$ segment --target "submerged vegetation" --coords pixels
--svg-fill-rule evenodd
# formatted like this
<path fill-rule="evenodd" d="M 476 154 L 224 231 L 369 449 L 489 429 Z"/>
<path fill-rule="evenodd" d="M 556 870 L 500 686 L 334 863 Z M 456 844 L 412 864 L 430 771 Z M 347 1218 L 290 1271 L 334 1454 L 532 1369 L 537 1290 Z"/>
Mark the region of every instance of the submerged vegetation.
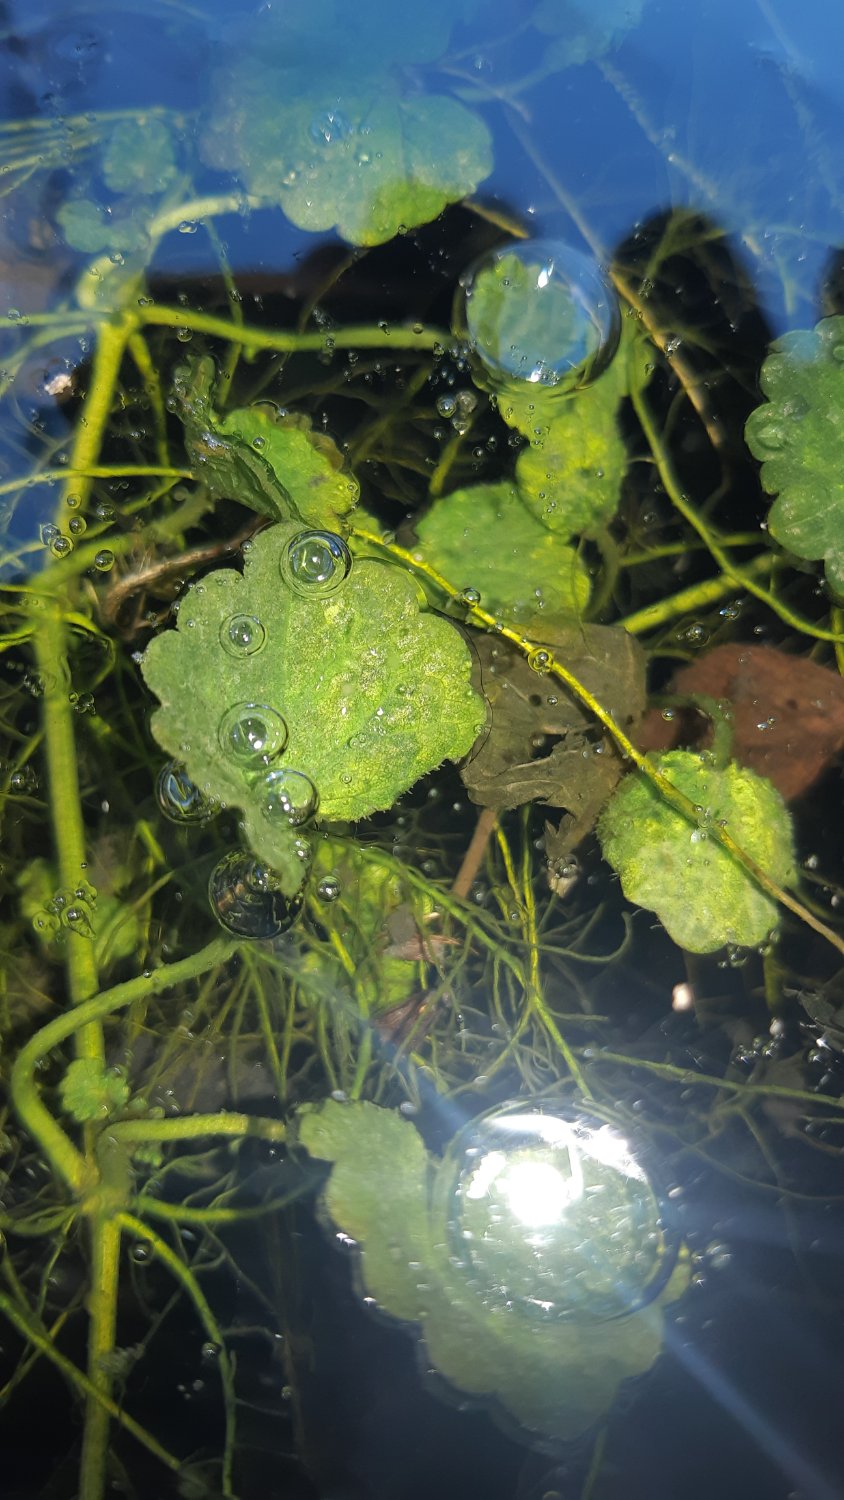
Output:
<path fill-rule="evenodd" d="M 536 68 L 498 99 L 467 72 L 452 31 L 479 7 L 431 0 L 414 17 L 377 5 L 308 0 L 250 20 L 196 120 L 162 108 L 0 126 L 6 191 L 27 206 L 51 183 L 50 229 L 76 280 L 47 310 L 10 309 L 0 387 L 9 416 L 3 566 L 3 1078 L 0 1309 L 10 1328 L 2 1396 L 12 1415 L 30 1388 L 60 1378 L 80 1411 L 81 1446 L 53 1492 L 247 1496 L 272 1462 L 320 1478 L 312 1359 L 296 1241 L 319 1210 L 359 1245 L 367 1295 L 424 1334 L 427 1360 L 457 1389 L 490 1402 L 527 1444 L 596 1435 L 582 1493 L 595 1491 L 619 1384 L 653 1365 L 678 1297 L 706 1272 L 710 1233 L 676 1209 L 677 1186 L 704 1172 L 781 1203 L 796 1245 L 818 1167 L 841 1148 L 841 890 L 808 851 L 818 831 L 804 794 L 844 745 L 841 406 L 844 317 L 774 342 L 732 333 L 721 300 L 752 325 L 752 297 L 712 219 L 678 209 L 610 251 L 575 217 L 586 249 L 527 237 L 524 224 L 472 197 L 492 171 L 496 130 L 519 127 L 521 99 L 562 69 L 606 60 L 643 7 L 535 4 L 528 23 Z M 533 1109 L 523 1164 L 547 1193 L 545 1149 L 583 1155 L 601 1192 L 636 1183 L 639 1198 L 609 1204 L 603 1282 L 558 1296 L 562 1251 L 522 1263 L 506 1235 L 484 1271 L 448 1253 L 455 1217 L 478 1197 L 452 1142 L 479 1116 L 493 1135 L 516 1100 Z M 241 291 L 223 239 L 230 216 L 281 214 L 307 232 L 335 228 L 346 244 L 281 297 Z M 146 1371 L 164 1368 L 172 1324 L 190 1333 L 197 1402 L 177 1425 L 146 1399 Z M 219 268 L 211 284 L 161 287 L 156 256 L 167 236 L 207 234 Z M 426 269 L 400 318 L 380 306 L 384 279 L 414 244 Z M 606 1156 L 606 1141 L 642 1143 L 648 1172 L 631 1156 Z M 697 290 L 685 317 L 671 289 L 686 276 Z M 588 1120 L 605 1153 L 588 1156 Z"/>

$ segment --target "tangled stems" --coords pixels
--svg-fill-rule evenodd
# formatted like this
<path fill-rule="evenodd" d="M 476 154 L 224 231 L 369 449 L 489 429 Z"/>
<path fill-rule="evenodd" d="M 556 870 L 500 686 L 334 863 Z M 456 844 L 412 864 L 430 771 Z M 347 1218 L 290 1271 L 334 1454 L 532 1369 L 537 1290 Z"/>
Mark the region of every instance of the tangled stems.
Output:
<path fill-rule="evenodd" d="M 478 605 L 466 605 L 461 590 L 411 552 L 367 530 L 353 527 L 350 533 L 369 545 L 378 547 L 427 580 L 441 593 L 465 609 L 469 622 L 506 640 L 529 660 L 538 649 L 542 652 L 542 674 L 556 677 L 607 731 L 623 757 L 645 775 L 662 797 L 688 822 L 700 828 L 704 820 L 695 805 L 650 758 L 638 750 L 613 717 L 583 683 L 544 645 L 526 637 Z M 817 918 L 804 904 L 775 882 L 722 826 L 706 824 L 706 832 L 734 858 L 769 897 L 791 911 L 826 940 L 839 952 L 844 954 L 844 938 Z"/>

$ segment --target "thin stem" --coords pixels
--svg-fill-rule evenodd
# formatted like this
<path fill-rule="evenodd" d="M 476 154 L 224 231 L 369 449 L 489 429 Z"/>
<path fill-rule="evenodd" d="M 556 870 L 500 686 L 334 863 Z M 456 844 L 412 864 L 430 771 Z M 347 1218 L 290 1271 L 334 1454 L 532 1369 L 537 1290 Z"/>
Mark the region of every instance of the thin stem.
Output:
<path fill-rule="evenodd" d="M 69 495 L 78 494 L 79 508 L 84 509 L 91 489 L 89 470 L 97 465 L 112 405 L 120 367 L 127 344 L 138 327 L 138 314 L 134 312 L 122 312 L 112 321 L 105 322 L 99 330 L 90 386 L 76 430 L 70 458 L 70 474 L 64 488 L 58 519 L 63 519 Z"/>
<path fill-rule="evenodd" d="M 140 308 L 138 315 L 145 324 L 188 329 L 235 342 L 249 349 L 288 352 L 322 352 L 327 349 L 388 348 L 427 350 L 450 342 L 449 336 L 444 330 L 404 326 L 383 328 L 370 325 L 353 326 L 328 333 L 319 332 L 303 333 L 280 329 L 261 329 L 245 324 L 237 324 L 229 319 L 186 309 L 155 305 Z"/>
<path fill-rule="evenodd" d="M 659 627 L 683 615 L 706 609 L 731 593 L 736 593 L 737 581 L 733 574 L 720 574 L 716 578 L 693 585 L 665 599 L 644 607 L 621 619 L 618 624 L 631 634 L 641 634 Z M 765 553 L 751 560 L 742 570 L 742 578 L 771 573 L 776 560 L 773 555 Z"/>
<path fill-rule="evenodd" d="M 121 1228 L 118 1219 L 103 1211 L 90 1216 L 91 1267 L 87 1304 L 89 1320 L 88 1335 L 88 1378 L 92 1388 L 86 1400 L 79 1487 L 80 1500 L 101 1500 L 105 1490 L 112 1384 L 112 1355 L 115 1348 Z"/>

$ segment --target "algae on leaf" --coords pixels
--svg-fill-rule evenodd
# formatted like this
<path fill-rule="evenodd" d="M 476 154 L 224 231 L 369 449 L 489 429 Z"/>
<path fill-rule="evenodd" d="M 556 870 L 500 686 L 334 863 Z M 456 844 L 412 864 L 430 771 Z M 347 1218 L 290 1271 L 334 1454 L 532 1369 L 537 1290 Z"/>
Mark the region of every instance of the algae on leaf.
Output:
<path fill-rule="evenodd" d="M 456 491 L 435 502 L 417 525 L 418 552 L 427 563 L 455 583 L 478 589 L 484 608 L 523 622 L 547 616 L 579 617 L 589 601 L 589 574 L 577 554 L 560 536 L 543 527 L 523 504 L 516 486 L 504 481 L 493 484 L 480 484 Z"/>
<path fill-rule="evenodd" d="M 332 1222 L 359 1242 L 361 1279 L 366 1292 L 386 1313 L 419 1325 L 428 1358 L 443 1376 L 464 1392 L 493 1402 L 526 1428 L 548 1439 L 573 1439 L 583 1434 L 609 1410 L 623 1382 L 650 1369 L 661 1350 L 665 1306 L 684 1290 L 688 1275 L 680 1264 L 656 1302 L 613 1320 L 544 1318 L 527 1315 L 518 1306 L 484 1298 L 454 1257 L 430 1187 L 438 1162 L 428 1155 L 414 1126 L 395 1113 L 368 1103 L 342 1104 L 331 1099 L 315 1110 L 306 1106 L 299 1114 L 299 1141 L 311 1155 L 334 1164 L 324 1195 Z"/>
<path fill-rule="evenodd" d="M 823 560 L 828 582 L 837 594 L 844 597 L 844 439 L 841 428 L 844 405 L 844 316 L 835 316 L 820 321 L 813 330 L 801 330 L 786 334 L 772 344 L 759 378 L 767 401 L 750 414 L 744 434 L 753 455 L 762 462 L 761 479 L 766 490 L 777 496 L 769 511 L 768 530 L 775 539 L 801 559 Z"/>
<path fill-rule="evenodd" d="M 152 719 L 153 735 L 168 753 L 178 758 L 204 794 L 244 809 L 244 831 L 252 850 L 278 872 L 286 895 L 296 892 L 304 875 L 297 826 L 316 811 L 327 820 L 351 820 L 388 807 L 421 776 L 447 758 L 458 759 L 467 753 L 483 721 L 483 704 L 470 685 L 471 657 L 459 632 L 446 620 L 420 610 L 416 585 L 406 572 L 366 559 L 356 561 L 335 593 L 296 591 L 283 570 L 289 547 L 303 533 L 295 523 L 281 523 L 260 533 L 249 546 L 243 576 L 230 569 L 219 570 L 192 587 L 182 601 L 176 629 L 163 632 L 148 645 L 142 665 L 146 682 L 162 703 Z"/>
<path fill-rule="evenodd" d="M 708 756 L 677 750 L 650 759 L 702 813 L 699 827 L 674 810 L 645 775 L 628 776 L 614 793 L 600 821 L 598 831 L 605 858 L 617 870 L 627 899 L 655 912 L 673 940 L 690 952 L 708 953 L 728 944 L 747 946 L 763 943 L 778 923 L 777 903 L 767 895 L 737 860 L 707 831 L 706 824 L 724 826 L 738 845 L 779 885 L 788 884 L 795 876 L 791 818 L 781 797 L 768 780 L 734 764 L 716 770 Z"/>

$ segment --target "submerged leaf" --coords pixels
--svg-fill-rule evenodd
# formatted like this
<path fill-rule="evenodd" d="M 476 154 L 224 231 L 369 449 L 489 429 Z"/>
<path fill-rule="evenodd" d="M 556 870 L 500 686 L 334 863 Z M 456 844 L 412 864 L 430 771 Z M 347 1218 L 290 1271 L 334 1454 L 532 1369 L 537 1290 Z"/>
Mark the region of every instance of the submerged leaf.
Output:
<path fill-rule="evenodd" d="M 129 1087 L 121 1073 L 116 1069 L 104 1067 L 97 1059 L 79 1058 L 70 1063 L 60 1084 L 59 1091 L 63 1112 L 78 1123 L 83 1124 L 105 1119 L 122 1109 L 129 1097 Z"/>
<path fill-rule="evenodd" d="M 322 59 L 310 78 L 291 77 L 289 68 L 250 67 L 248 78 L 233 77 L 226 101 L 208 122 L 203 148 L 207 161 L 237 172 L 251 193 L 280 205 L 290 220 L 303 229 L 321 231 L 334 228 L 353 245 L 373 245 L 385 242 L 400 231 L 434 219 L 446 205 L 471 193 L 492 169 L 491 140 L 482 119 L 460 102 L 447 96 L 416 94 L 404 98 L 391 74 L 327 80 Z"/>
<path fill-rule="evenodd" d="M 297 519 L 308 525 L 334 529 L 357 502 L 359 491 L 356 479 L 343 471 L 343 458 L 329 437 L 312 432 L 305 417 L 284 414 L 268 402 L 234 410 L 220 420 L 213 409 L 215 365 L 207 355 L 176 370 L 173 387 L 185 431 L 185 445 L 192 463 L 213 498 L 232 498 L 273 519 Z"/>
<path fill-rule="evenodd" d="M 545 613 L 549 615 L 577 617 L 588 603 L 590 588 L 587 570 L 574 550 L 538 522 L 523 505 L 517 488 L 506 481 L 494 484 L 481 484 L 457 491 L 434 503 L 417 525 L 418 549 L 425 561 L 456 585 L 478 589 L 483 607 L 493 613 L 500 611 L 522 622 Z"/>
<path fill-rule="evenodd" d="M 661 1351 L 664 1306 L 682 1292 L 689 1277 L 681 1264 L 656 1301 L 642 1309 L 605 1321 L 592 1317 L 565 1320 L 528 1314 L 521 1308 L 486 1296 L 450 1249 L 435 1185 L 439 1162 L 428 1155 L 414 1126 L 393 1112 L 368 1103 L 342 1104 L 328 1100 L 321 1108 L 300 1111 L 299 1139 L 311 1155 L 334 1164 L 325 1192 L 326 1207 L 335 1224 L 359 1242 L 365 1292 L 392 1316 L 419 1324 L 428 1359 L 450 1381 L 464 1392 L 496 1401 L 523 1426 L 548 1438 L 571 1439 L 581 1435 L 609 1410 L 623 1381 L 648 1371 Z"/>
<path fill-rule="evenodd" d="M 119 122 L 113 130 L 103 152 L 102 173 L 107 186 L 113 191 L 127 193 L 154 194 L 162 192 L 176 177 L 176 164 L 171 134 L 166 124 L 158 119 L 138 118 Z"/>
<path fill-rule="evenodd" d="M 791 332 L 774 342 L 762 367 L 759 381 L 767 400 L 750 415 L 744 432 L 752 454 L 762 462 L 761 479 L 767 492 L 777 495 L 768 515 L 769 534 L 801 559 L 823 560 L 828 581 L 837 594 L 844 596 L 844 441 L 841 434 L 841 414 L 844 407 L 844 315 L 823 319 L 814 329 Z"/>
<path fill-rule="evenodd" d="M 795 876 L 791 820 L 781 797 L 769 781 L 733 764 L 719 771 L 703 756 L 684 751 L 670 751 L 653 762 L 703 813 L 704 826 L 696 826 L 672 808 L 644 774 L 629 775 L 614 794 L 599 823 L 598 831 L 605 858 L 617 870 L 627 899 L 655 912 L 673 940 L 690 952 L 712 952 L 727 944 L 750 946 L 764 942 L 777 924 L 778 907 L 736 860 L 707 832 L 706 823 L 725 827 L 735 841 L 777 885 L 788 884 Z"/>
<path fill-rule="evenodd" d="M 391 806 L 418 778 L 447 758 L 458 759 L 469 750 L 483 718 L 483 704 L 470 686 L 471 656 L 460 634 L 448 621 L 420 610 L 416 587 L 406 571 L 365 559 L 356 561 L 347 577 L 341 566 L 331 592 L 324 594 L 320 581 L 291 577 L 290 546 L 304 536 L 297 524 L 281 523 L 256 536 L 246 557 L 244 574 L 220 569 L 192 587 L 182 602 L 177 627 L 152 640 L 143 659 L 143 676 L 162 703 L 151 723 L 157 741 L 184 764 L 192 781 L 207 795 L 244 809 L 244 833 L 254 852 L 278 872 L 287 896 L 300 886 L 304 870 L 296 830 L 317 808 L 326 819 L 354 819 Z M 341 539 L 316 534 L 320 546 L 329 545 L 342 557 Z"/>
<path fill-rule="evenodd" d="M 533 25 L 553 39 L 546 55 L 546 64 L 563 68 L 598 59 L 617 46 L 627 33 L 639 23 L 645 0 L 541 0 L 532 17 Z"/>
<path fill-rule="evenodd" d="M 621 773 L 621 765 L 608 740 L 595 734 L 595 721 L 555 678 L 537 674 L 520 653 L 490 634 L 475 640 L 483 689 L 491 710 L 490 726 L 476 753 L 461 767 L 461 776 L 474 802 L 503 811 L 533 800 L 569 810 L 583 835 L 603 805 Z M 568 626 L 543 621 L 536 627 L 538 636 L 613 715 L 623 728 L 640 717 L 645 703 L 644 656 L 636 641 L 621 629 L 594 625 Z"/>
<path fill-rule="evenodd" d="M 145 245 L 148 239 L 146 224 L 143 215 L 139 212 L 113 214 L 89 198 L 75 198 L 64 203 L 57 211 L 56 218 L 68 245 L 85 253 L 92 254 L 108 249 L 125 252 L 135 251 Z"/>
<path fill-rule="evenodd" d="M 567 396 L 517 395 L 510 391 L 500 399 L 499 408 L 505 419 L 530 439 L 529 446 L 520 452 L 515 475 L 523 503 L 543 525 L 567 539 L 575 535 L 594 535 L 611 520 L 618 507 L 629 457 L 618 424 L 619 407 L 634 381 L 643 382 L 646 344 L 626 322 L 620 348 L 606 372 L 590 385 Z"/>

